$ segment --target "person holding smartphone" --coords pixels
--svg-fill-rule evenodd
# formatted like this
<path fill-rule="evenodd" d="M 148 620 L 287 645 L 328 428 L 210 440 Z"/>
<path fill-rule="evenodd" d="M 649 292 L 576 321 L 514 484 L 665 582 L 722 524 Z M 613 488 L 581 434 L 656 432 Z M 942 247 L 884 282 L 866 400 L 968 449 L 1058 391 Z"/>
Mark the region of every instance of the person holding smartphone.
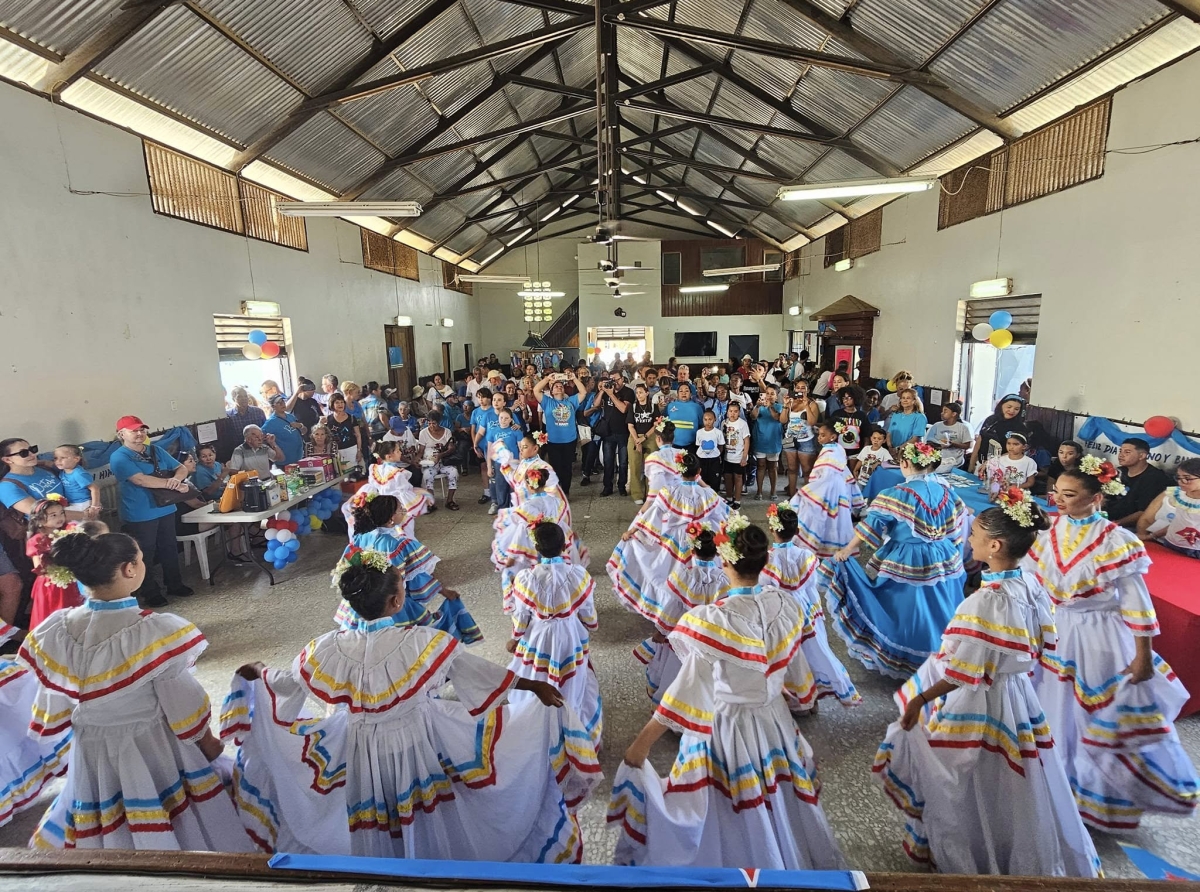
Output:
<path fill-rule="evenodd" d="M 558 476 L 559 486 L 565 496 L 569 497 L 575 451 L 578 440 L 578 428 L 576 414 L 580 406 L 580 398 L 577 394 L 568 396 L 566 392 L 566 384 L 570 383 L 579 391 L 585 389 L 573 371 L 565 373 L 551 372 L 533 385 L 533 398 L 540 408 L 547 437 L 546 459 Z"/>

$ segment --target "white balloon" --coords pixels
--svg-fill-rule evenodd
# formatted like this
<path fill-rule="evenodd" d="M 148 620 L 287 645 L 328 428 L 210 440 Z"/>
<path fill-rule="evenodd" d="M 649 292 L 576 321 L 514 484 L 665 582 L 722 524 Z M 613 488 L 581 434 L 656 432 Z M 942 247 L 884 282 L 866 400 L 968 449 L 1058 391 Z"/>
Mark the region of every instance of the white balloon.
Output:
<path fill-rule="evenodd" d="M 278 530 L 276 539 L 279 542 L 285 543 L 294 537 L 294 534 L 289 530 L 283 529 L 285 530 Z"/>
<path fill-rule="evenodd" d="M 282 520 L 286 521 L 291 519 L 291 512 L 285 509 L 277 514 L 277 517 Z"/>
<path fill-rule="evenodd" d="M 265 532 L 265 537 L 269 540 L 273 540 L 277 538 L 280 532 L 278 529 L 272 528 L 268 528 Z"/>
<path fill-rule="evenodd" d="M 974 326 L 972 330 L 972 336 L 978 341 L 987 341 L 993 333 L 994 329 L 988 322 L 981 322 Z"/>

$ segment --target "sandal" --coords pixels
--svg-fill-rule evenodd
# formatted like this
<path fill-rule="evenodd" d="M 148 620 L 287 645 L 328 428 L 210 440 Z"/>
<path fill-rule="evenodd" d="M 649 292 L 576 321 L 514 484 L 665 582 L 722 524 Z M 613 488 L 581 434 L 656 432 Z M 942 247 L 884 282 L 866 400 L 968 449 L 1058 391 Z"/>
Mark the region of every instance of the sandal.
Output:
<path fill-rule="evenodd" d="M 455 502 L 447 502 L 445 507 L 449 510 L 456 511 L 460 510 L 460 506 Z"/>

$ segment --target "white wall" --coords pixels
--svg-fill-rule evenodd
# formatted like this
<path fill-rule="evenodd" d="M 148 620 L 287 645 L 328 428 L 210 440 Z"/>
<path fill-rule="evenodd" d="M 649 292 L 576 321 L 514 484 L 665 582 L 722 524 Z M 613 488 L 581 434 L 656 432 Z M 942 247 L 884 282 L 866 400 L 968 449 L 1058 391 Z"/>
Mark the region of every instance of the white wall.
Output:
<path fill-rule="evenodd" d="M 1155 414 L 1178 415 L 1188 430 L 1200 426 L 1195 369 L 1200 273 L 1200 146 L 1194 144 L 1134 155 L 1108 154 L 1105 174 L 1098 180 L 996 214 L 937 231 L 938 193 L 910 196 L 885 207 L 882 251 L 857 260 L 854 269 L 840 273 L 822 267 L 823 240 L 807 248 L 800 290 L 806 308 L 819 309 L 850 293 L 879 307 L 871 372 L 881 377 L 901 367 L 911 369 L 919 381 L 949 385 L 953 371 L 958 301 L 967 299 L 971 282 L 1005 276 L 1014 278 L 1014 294 L 1043 294 L 1032 400 L 1037 404 L 1138 421 Z M 1200 131 L 1200 55 L 1193 55 L 1115 95 L 1108 144 L 1110 150 L 1195 138 Z"/>
<path fill-rule="evenodd" d="M 474 295 L 478 299 L 482 323 L 481 335 L 483 346 L 479 354 L 495 353 L 506 363 L 511 350 L 520 348 L 531 330 L 541 332 L 549 328 L 562 310 L 569 306 L 579 294 L 576 266 L 577 235 L 562 238 L 544 240 L 539 247 L 533 244 L 508 253 L 486 268 L 483 273 L 494 275 L 528 275 L 532 281 L 550 281 L 555 289 L 565 292 L 566 297 L 553 299 L 554 318 L 547 324 L 528 323 L 524 321 L 524 299 L 517 296 L 519 285 L 475 283 Z"/>
<path fill-rule="evenodd" d="M 417 372 L 428 375 L 441 369 L 441 341 L 451 341 L 455 368 L 461 366 L 464 342 L 481 349 L 477 300 L 441 288 L 441 262 L 421 255 L 421 284 L 363 269 L 358 228 L 342 221 L 318 218 L 307 220 L 309 252 L 300 252 L 152 213 L 140 139 L 123 131 L 9 86 L 0 85 L 0 359 L 8 380 L 2 437 L 21 436 L 46 445 L 111 437 L 117 416 L 137 413 L 154 428 L 217 417 L 223 408 L 212 314 L 238 312 L 241 299 L 278 301 L 292 324 L 294 356 L 299 373 L 315 378 L 328 371 L 356 381 L 387 378 L 383 326 L 399 314 L 414 317 Z M 452 330 L 436 327 L 442 316 L 455 319 Z"/>

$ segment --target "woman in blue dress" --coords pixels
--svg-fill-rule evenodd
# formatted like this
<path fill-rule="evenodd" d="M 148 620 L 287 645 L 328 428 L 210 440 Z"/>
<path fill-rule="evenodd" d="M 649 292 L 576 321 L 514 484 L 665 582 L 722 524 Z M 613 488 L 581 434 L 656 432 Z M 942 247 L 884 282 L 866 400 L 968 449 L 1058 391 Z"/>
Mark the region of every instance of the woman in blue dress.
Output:
<path fill-rule="evenodd" d="M 901 679 L 911 675 L 940 645 L 941 635 L 964 596 L 965 574 L 962 561 L 962 544 L 966 526 L 966 509 L 957 494 L 931 472 L 942 462 L 940 452 L 927 443 L 908 443 L 900 450 L 900 463 L 906 481 L 877 495 L 864 519 L 856 526 L 853 540 L 820 567 L 835 628 L 846 642 L 850 653 L 869 668 Z M 864 542 L 875 550 L 866 567 L 852 559 Z"/>

